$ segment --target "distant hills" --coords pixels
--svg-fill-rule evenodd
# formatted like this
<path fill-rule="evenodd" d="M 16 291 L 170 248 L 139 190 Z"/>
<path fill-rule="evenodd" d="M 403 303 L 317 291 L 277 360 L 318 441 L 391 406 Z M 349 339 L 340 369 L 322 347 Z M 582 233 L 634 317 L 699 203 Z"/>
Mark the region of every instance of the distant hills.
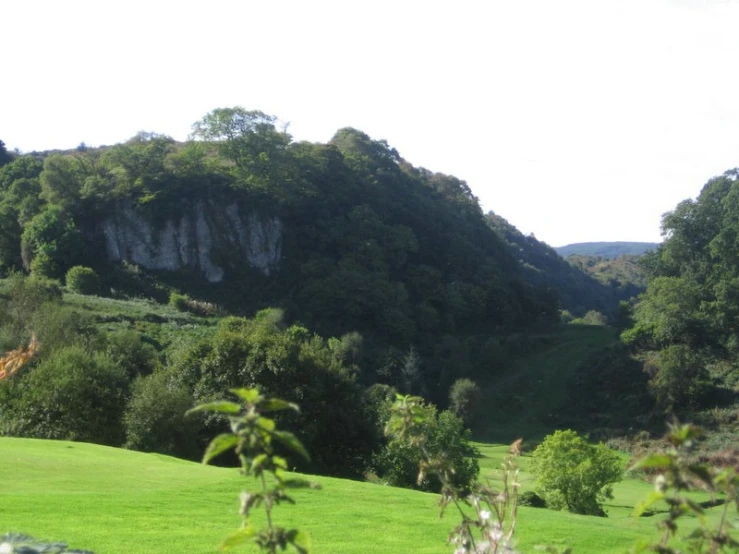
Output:
<path fill-rule="evenodd" d="M 659 243 L 643 242 L 586 242 L 582 243 L 576 243 L 554 248 L 557 253 L 565 259 L 572 254 L 592 256 L 598 256 L 610 259 L 625 255 L 641 255 L 650 250 L 655 250 L 659 245 Z"/>

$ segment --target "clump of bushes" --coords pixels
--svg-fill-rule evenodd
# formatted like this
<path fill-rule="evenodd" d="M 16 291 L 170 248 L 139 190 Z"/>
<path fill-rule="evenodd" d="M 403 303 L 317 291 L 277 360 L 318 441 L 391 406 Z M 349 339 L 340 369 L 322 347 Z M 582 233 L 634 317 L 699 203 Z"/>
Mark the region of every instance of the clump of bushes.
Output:
<path fill-rule="evenodd" d="M 96 272 L 91 268 L 83 266 L 73 266 L 66 274 L 65 280 L 67 288 L 72 292 L 87 295 L 94 295 L 100 293 L 100 280 Z"/>
<path fill-rule="evenodd" d="M 222 315 L 222 312 L 218 306 L 212 303 L 193 299 L 186 295 L 178 293 L 174 291 L 170 293 L 168 304 L 179 311 L 192 313 L 196 315 L 207 316 Z"/>

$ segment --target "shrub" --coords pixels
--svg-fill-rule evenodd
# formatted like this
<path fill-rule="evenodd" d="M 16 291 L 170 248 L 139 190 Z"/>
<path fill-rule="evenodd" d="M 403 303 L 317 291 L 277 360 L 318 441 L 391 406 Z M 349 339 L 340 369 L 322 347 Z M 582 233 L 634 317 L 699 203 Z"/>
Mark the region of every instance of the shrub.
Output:
<path fill-rule="evenodd" d="M 548 506 L 557 509 L 565 508 L 574 513 L 605 516 L 602 506 L 603 499 L 612 498 L 612 484 L 621 480 L 623 472 L 623 465 L 618 455 L 603 444 L 592 445 L 572 430 L 559 430 L 547 436 L 534 452 L 531 467 Z"/>
<path fill-rule="evenodd" d="M 149 375 L 160 365 L 157 352 L 154 346 L 142 340 L 141 334 L 131 329 L 125 329 L 108 333 L 106 337 L 106 352 L 114 361 L 118 365 L 124 369 L 129 377 L 133 378 L 139 375 Z"/>
<path fill-rule="evenodd" d="M 78 346 L 71 346 L 54 351 L 35 368 L 31 368 L 10 379 L 0 397 L 0 431 L 7 435 L 80 441 L 119 446 L 122 442 L 124 434 L 120 415 L 125 407 L 125 397 L 128 381 L 124 371 L 105 355 L 98 353 L 91 353 Z"/>
<path fill-rule="evenodd" d="M 450 411 L 444 411 L 437 415 L 435 406 L 421 403 L 420 408 L 424 420 L 422 431 L 425 437 L 424 450 L 418 448 L 414 445 L 403 441 L 391 441 L 375 459 L 375 468 L 378 475 L 392 485 L 430 491 L 439 492 L 442 484 L 438 474 L 428 472 L 419 478 L 419 466 L 425 458 L 443 457 L 446 462 L 454 468 L 454 473 L 451 479 L 452 484 L 459 489 L 468 489 L 477 476 L 479 469 L 477 458 L 480 454 L 470 443 L 470 432 L 464 428 L 463 421 Z"/>
<path fill-rule="evenodd" d="M 170 375 L 163 371 L 158 371 L 148 376 L 140 377 L 133 383 L 132 392 L 124 417 L 126 440 L 125 447 L 146 452 L 156 452 L 195 460 L 200 454 L 198 436 L 201 426 L 199 418 L 185 416 L 185 412 L 192 406 L 192 396 L 184 385 L 174 383 Z"/>
<path fill-rule="evenodd" d="M 8 278 L 9 308 L 18 328 L 24 328 L 35 311 L 43 304 L 60 301 L 62 297 L 61 287 L 57 281 L 38 276 L 27 277 L 21 273 L 12 273 Z"/>
<path fill-rule="evenodd" d="M 462 419 L 466 425 L 471 425 L 474 421 L 476 417 L 481 397 L 481 391 L 478 385 L 473 381 L 467 378 L 457 379 L 453 385 L 450 392 L 450 410 L 456 415 Z"/>
<path fill-rule="evenodd" d="M 538 508 L 546 508 L 547 506 L 545 499 L 533 491 L 528 491 L 519 495 L 518 501 L 518 505 L 522 506 Z"/>
<path fill-rule="evenodd" d="M 73 292 L 86 295 L 94 295 L 99 293 L 100 289 L 100 281 L 96 272 L 92 268 L 81 266 L 73 266 L 66 274 L 65 281 L 68 289 Z"/>
<path fill-rule="evenodd" d="M 169 298 L 168 304 L 177 310 L 184 312 L 188 311 L 188 304 L 189 298 L 185 295 L 180 294 L 176 292 L 171 292 Z"/>

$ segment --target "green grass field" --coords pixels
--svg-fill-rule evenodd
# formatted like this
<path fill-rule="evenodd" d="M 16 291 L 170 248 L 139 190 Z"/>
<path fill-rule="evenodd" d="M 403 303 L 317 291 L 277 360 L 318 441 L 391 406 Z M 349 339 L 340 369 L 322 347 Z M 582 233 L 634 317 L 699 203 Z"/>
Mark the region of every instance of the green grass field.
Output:
<path fill-rule="evenodd" d="M 215 553 L 221 540 L 238 527 L 237 497 L 246 480 L 234 469 L 203 466 L 169 457 L 80 443 L 23 439 L 0 438 L 0 532 L 20 531 L 42 539 L 65 541 L 74 547 L 94 550 L 97 554 L 166 553 Z M 353 481 L 317 477 L 323 489 L 296 492 L 297 506 L 277 507 L 276 518 L 281 524 L 300 527 L 311 534 L 314 553 L 438 553 L 451 551 L 445 543 L 447 533 L 456 521 L 451 511 L 439 520 L 436 495 Z M 587 517 L 540 509 L 520 508 L 517 544 L 523 552 L 535 551 L 537 545 L 573 546 L 576 553 L 623 553 L 641 536 L 654 537 L 656 518 L 630 518 L 631 507 L 651 489 L 649 485 L 630 478 L 617 486 L 615 499 L 607 507 L 610 518 Z M 507 447 L 478 445 L 482 449 L 481 474 L 497 484 L 499 467 Z M 523 457 L 521 461 L 522 490 L 528 490 L 534 484 Z"/>

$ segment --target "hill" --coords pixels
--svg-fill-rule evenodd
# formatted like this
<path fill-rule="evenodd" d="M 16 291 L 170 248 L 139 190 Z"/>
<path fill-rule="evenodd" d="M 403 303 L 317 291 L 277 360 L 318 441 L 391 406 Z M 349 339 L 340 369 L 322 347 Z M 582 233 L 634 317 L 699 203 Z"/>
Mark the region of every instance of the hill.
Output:
<path fill-rule="evenodd" d="M 626 255 L 641 255 L 651 250 L 655 250 L 659 245 L 659 243 L 642 242 L 587 242 L 583 243 L 576 243 L 554 248 L 557 253 L 564 258 L 574 254 L 589 256 L 596 256 L 611 259 Z"/>
<path fill-rule="evenodd" d="M 505 219 L 490 211 L 486 216 L 487 222 L 506 244 L 508 251 L 521 265 L 524 277 L 532 285 L 556 291 L 559 297 L 561 307 L 576 316 L 582 316 L 590 310 L 599 312 L 611 318 L 615 316 L 619 301 L 628 299 L 640 291 L 639 287 L 622 287 L 617 283 L 600 279 L 596 273 L 589 270 L 591 266 L 569 263 L 553 248 L 532 236 L 525 236 Z"/>
<path fill-rule="evenodd" d="M 237 497 L 245 482 L 236 469 L 204 466 L 165 456 L 127 451 L 82 443 L 0 438 L 3 463 L 0 467 L 0 501 L 4 507 L 0 533 L 12 530 L 51 540 L 62 540 L 77 548 L 86 548 L 101 554 L 121 554 L 216 553 L 221 540 L 238 527 Z M 296 506 L 278 507 L 274 513 L 278 521 L 310 532 L 314 552 L 335 553 L 384 553 L 409 552 L 434 553 L 444 551 L 447 534 L 455 520 L 450 510 L 445 518 L 438 518 L 437 495 L 354 481 L 316 477 L 323 490 L 295 491 Z M 607 506 L 611 516 L 606 519 L 525 507 L 519 508 L 518 545 L 522 551 L 533 551 L 538 544 L 570 545 L 577 552 L 621 553 L 642 536 L 655 536 L 653 518 L 630 518 L 630 507 L 650 492 L 650 484 L 628 479 L 616 487 L 614 500 Z M 483 445 L 482 472 L 497 482 L 497 468 L 506 448 Z M 524 492 L 532 485 L 524 457 L 521 478 Z M 718 517 L 714 510 L 708 510 L 710 518 Z"/>

